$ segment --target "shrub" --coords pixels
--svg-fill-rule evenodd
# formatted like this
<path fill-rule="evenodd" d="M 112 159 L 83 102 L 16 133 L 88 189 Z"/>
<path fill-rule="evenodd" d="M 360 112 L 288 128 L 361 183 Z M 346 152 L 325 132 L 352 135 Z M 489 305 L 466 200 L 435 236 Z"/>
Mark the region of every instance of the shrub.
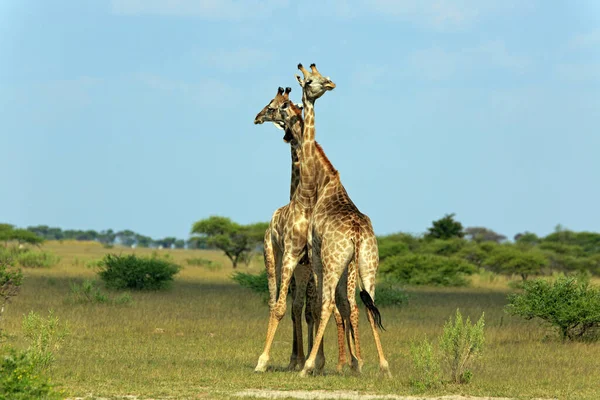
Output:
<path fill-rule="evenodd" d="M 411 343 L 410 351 L 413 363 L 413 370 L 414 374 L 410 378 L 411 385 L 421 391 L 439 386 L 441 382 L 441 371 L 439 359 L 433 346 L 427 339 L 426 339 L 419 343 Z"/>
<path fill-rule="evenodd" d="M 381 262 L 382 261 L 389 257 L 400 254 L 405 253 L 409 251 L 409 247 L 406 243 L 392 240 L 380 239 L 379 240 L 378 248 L 379 252 L 379 257 Z"/>
<path fill-rule="evenodd" d="M 90 280 L 86 280 L 80 284 L 72 283 L 70 287 L 70 291 L 69 298 L 70 302 L 75 303 L 106 303 L 110 301 L 107 295 L 101 292 L 99 288 L 95 286 L 94 281 Z"/>
<path fill-rule="evenodd" d="M 563 340 L 578 340 L 592 336 L 600 325 L 600 289 L 591 287 L 587 279 L 561 276 L 553 282 L 540 279 L 522 283 L 523 293 L 509 295 L 508 299 L 509 303 L 505 309 L 509 314 L 521 316 L 526 319 L 538 318 L 557 329 L 560 333 Z"/>
<path fill-rule="evenodd" d="M 108 287 L 115 289 L 156 290 L 164 288 L 173 280 L 173 276 L 181 270 L 179 266 L 165 259 L 154 257 L 149 258 L 132 255 L 123 256 L 112 254 L 107 254 L 104 258 L 102 264 L 99 268 L 99 275 Z"/>
<path fill-rule="evenodd" d="M 442 358 L 450 372 L 451 380 L 455 383 L 469 383 L 472 377 L 472 373 L 469 368 L 473 363 L 481 354 L 484 344 L 484 316 L 483 314 L 475 325 L 472 325 L 468 316 L 464 324 L 461 312 L 457 309 L 454 323 L 451 317 L 444 326 L 442 337 L 440 339 L 440 349 L 442 353 Z"/>
<path fill-rule="evenodd" d="M 50 400 L 64 398 L 59 393 L 55 392 L 48 379 L 39 373 L 38 369 L 29 356 L 27 352 L 20 352 L 12 349 L 0 359 L 0 400 Z"/>
<path fill-rule="evenodd" d="M 536 249 L 527 250 L 521 249 L 513 245 L 502 245 L 493 250 L 488 257 L 484 260 L 484 264 L 496 272 L 508 275 L 518 274 L 525 280 L 531 275 L 541 274 L 543 268 L 548 265 L 548 261 L 542 252 Z"/>
<path fill-rule="evenodd" d="M 267 274 L 264 269 L 260 274 L 256 275 L 247 273 L 240 272 L 236 272 L 232 275 L 232 279 L 242 286 L 260 294 L 267 295 L 267 297 L 269 292 L 268 287 L 268 281 Z"/>
<path fill-rule="evenodd" d="M 16 258 L 17 262 L 23 267 L 36 268 L 48 268 L 54 266 L 60 262 L 60 257 L 51 253 L 47 252 L 40 251 L 40 252 L 27 251 L 25 252 L 21 252 Z"/>
<path fill-rule="evenodd" d="M 376 295 L 376 304 L 383 307 L 390 306 L 401 306 L 407 303 L 408 299 L 408 295 L 400 289 L 395 287 L 389 283 L 383 283 L 377 286 Z"/>
<path fill-rule="evenodd" d="M 80 304 L 88 303 L 87 304 L 121 304 L 119 305 L 127 304 L 132 302 L 132 298 L 129 293 L 125 293 L 113 299 L 107 294 L 102 292 L 93 280 L 86 280 L 80 284 L 72 283 L 70 287 L 71 289 L 66 301 L 69 303 Z"/>
<path fill-rule="evenodd" d="M 444 239 L 446 240 L 438 239 L 433 239 L 429 240 L 424 244 L 420 250 L 420 253 L 429 254 L 434 254 L 444 256 L 451 256 L 460 252 L 469 242 L 459 238 Z"/>
<path fill-rule="evenodd" d="M 32 311 L 23 318 L 23 329 L 25 336 L 29 341 L 30 345 L 27 351 L 28 356 L 35 367 L 41 370 L 47 369 L 51 365 L 54 360 L 54 352 L 60 349 L 61 344 L 68 333 L 67 328 L 60 324 L 58 317 L 54 316 L 52 311 L 49 312 L 48 318 L 44 318 Z"/>
<path fill-rule="evenodd" d="M 466 276 L 474 273 L 478 268 L 458 257 L 447 257 L 430 254 L 407 254 L 390 257 L 381 263 L 381 272 L 388 279 L 394 282 L 416 285 L 455 286 L 463 286 L 468 284 Z"/>
<path fill-rule="evenodd" d="M 15 268 L 6 260 L 2 259 L 0 262 L 0 321 L 1 323 L 3 313 L 6 305 L 12 297 L 16 296 L 22 283 L 23 277 L 21 270 Z M 2 330 L 0 325 L 0 339 L 2 336 Z"/>

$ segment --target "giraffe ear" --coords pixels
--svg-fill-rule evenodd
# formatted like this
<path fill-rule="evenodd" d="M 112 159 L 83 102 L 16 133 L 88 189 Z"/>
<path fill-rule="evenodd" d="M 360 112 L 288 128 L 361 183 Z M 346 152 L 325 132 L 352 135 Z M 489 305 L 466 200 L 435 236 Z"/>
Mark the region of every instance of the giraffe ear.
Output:
<path fill-rule="evenodd" d="M 283 123 L 277 122 L 272 122 L 275 127 L 281 130 L 284 130 L 284 126 Z"/>
<path fill-rule="evenodd" d="M 300 86 L 303 87 L 304 87 L 304 81 L 299 75 L 295 75 L 296 79 L 297 79 Z"/>
<path fill-rule="evenodd" d="M 299 103 L 295 103 L 295 106 L 301 110 L 303 110 L 303 104 Z"/>

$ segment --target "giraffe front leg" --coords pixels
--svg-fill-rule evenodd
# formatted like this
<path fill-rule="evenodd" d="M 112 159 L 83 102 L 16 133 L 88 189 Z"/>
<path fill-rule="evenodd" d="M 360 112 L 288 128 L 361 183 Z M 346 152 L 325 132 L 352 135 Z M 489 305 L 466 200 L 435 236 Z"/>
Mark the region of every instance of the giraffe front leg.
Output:
<path fill-rule="evenodd" d="M 255 371 L 256 372 L 265 372 L 267 367 L 271 347 L 279 323 L 285 314 L 286 308 L 287 295 L 292 275 L 299 258 L 298 256 L 284 255 L 281 277 L 281 285 L 279 293 L 279 297 L 275 305 L 271 310 L 269 320 L 267 331 L 267 335 L 263 352 L 259 358 Z"/>

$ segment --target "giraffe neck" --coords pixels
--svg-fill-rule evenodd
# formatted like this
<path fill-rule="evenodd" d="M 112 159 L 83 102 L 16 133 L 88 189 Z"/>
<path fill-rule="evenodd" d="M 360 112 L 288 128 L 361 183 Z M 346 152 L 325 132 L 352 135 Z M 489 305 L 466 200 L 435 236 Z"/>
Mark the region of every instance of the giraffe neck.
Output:
<path fill-rule="evenodd" d="M 314 101 L 306 97 L 305 93 L 303 93 L 304 119 L 304 127 L 300 142 L 301 147 L 300 156 L 300 183 L 296 192 L 295 198 L 300 204 L 309 209 L 312 209 L 316 203 L 319 192 L 334 176 L 337 177 L 337 173 L 330 164 L 317 144 L 315 140 L 315 134 Z"/>
<path fill-rule="evenodd" d="M 288 114 L 289 119 L 287 120 L 285 129 L 291 131 L 291 135 L 294 139 L 290 142 L 291 152 L 291 172 L 290 195 L 290 201 L 294 198 L 295 194 L 300 183 L 300 160 L 301 144 L 298 140 L 302 137 L 304 127 L 304 123 L 302 117 L 302 112 L 298 110 L 291 110 L 291 114 Z"/>
<path fill-rule="evenodd" d="M 291 172 L 290 195 L 290 200 L 293 198 L 298 187 L 300 182 L 300 145 L 295 141 L 291 145 Z"/>

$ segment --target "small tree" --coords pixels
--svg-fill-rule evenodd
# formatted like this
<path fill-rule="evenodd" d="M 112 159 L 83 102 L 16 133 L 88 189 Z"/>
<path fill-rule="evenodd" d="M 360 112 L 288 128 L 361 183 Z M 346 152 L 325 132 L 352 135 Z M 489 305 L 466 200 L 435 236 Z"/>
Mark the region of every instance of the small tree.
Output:
<path fill-rule="evenodd" d="M 562 339 L 576 340 L 581 339 L 590 334 L 600 326 L 600 289 L 591 287 L 588 280 L 561 276 L 553 282 L 539 279 L 523 283 L 523 293 L 508 295 L 509 304 L 504 308 L 508 314 L 521 316 L 526 319 L 538 318 L 559 330 Z"/>
<path fill-rule="evenodd" d="M 522 232 L 524 233 L 519 233 L 514 236 L 515 243 L 516 242 L 522 244 L 530 245 L 532 246 L 538 244 L 540 240 L 539 238 L 536 234 L 528 232 Z"/>
<path fill-rule="evenodd" d="M 381 264 L 381 272 L 385 278 L 393 282 L 415 285 L 450 286 L 464 286 L 468 284 L 466 275 L 470 275 L 476 272 L 476 267 L 469 263 L 458 257 L 448 257 L 431 254 L 416 254 L 408 253 L 406 254 L 389 257 Z"/>
<path fill-rule="evenodd" d="M 491 252 L 489 256 L 484 260 L 484 264 L 496 272 L 508 275 L 519 274 L 524 281 L 531 275 L 541 274 L 543 268 L 548 265 L 548 261 L 542 252 L 536 249 L 526 250 L 513 245 L 501 245 Z"/>
<path fill-rule="evenodd" d="M 16 241 L 18 245 L 23 244 L 38 245 L 44 242 L 43 238 L 28 230 L 22 229 L 15 229 L 12 225 L 8 224 L 0 224 L 0 241 L 4 241 L 6 243 L 10 241 Z"/>
<path fill-rule="evenodd" d="M 426 238 L 447 239 L 454 237 L 462 238 L 464 235 L 463 227 L 461 223 L 454 220 L 455 213 L 450 214 L 446 214 L 443 218 L 432 222 L 432 227 L 428 228 L 428 232 L 425 236 Z"/>
<path fill-rule="evenodd" d="M 440 348 L 442 352 L 442 356 L 450 371 L 452 381 L 456 383 L 467 383 L 471 380 L 472 374 L 469 368 L 477 358 L 481 355 L 485 341 L 484 336 L 484 313 L 474 326 L 468 316 L 464 324 L 461 312 L 457 309 L 454 323 L 451 317 L 444 326 L 442 337 L 440 339 Z"/>
<path fill-rule="evenodd" d="M 231 261 L 234 269 L 236 268 L 239 262 L 247 259 L 249 253 L 256 249 L 262 242 L 264 237 L 264 233 L 269 224 L 265 223 L 258 223 L 245 226 L 236 223 L 225 217 L 216 216 L 212 216 L 207 219 L 198 221 L 193 225 L 191 233 L 196 234 L 205 239 L 207 244 L 222 250 Z"/>

